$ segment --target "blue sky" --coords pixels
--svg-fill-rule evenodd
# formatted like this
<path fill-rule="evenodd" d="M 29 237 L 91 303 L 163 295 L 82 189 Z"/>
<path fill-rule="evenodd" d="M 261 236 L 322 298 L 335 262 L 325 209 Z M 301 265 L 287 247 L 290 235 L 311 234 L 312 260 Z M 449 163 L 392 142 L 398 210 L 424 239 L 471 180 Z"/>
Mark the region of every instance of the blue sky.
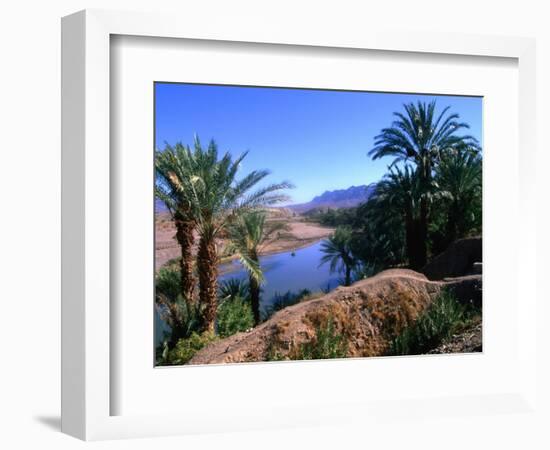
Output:
<path fill-rule="evenodd" d="M 163 149 L 166 143 L 192 144 L 194 134 L 198 135 L 205 145 L 213 137 L 218 144 L 220 152 L 230 151 L 234 155 L 249 151 L 241 167 L 242 177 L 251 170 L 265 168 L 273 172 L 268 178 L 270 182 L 290 181 L 297 187 L 290 192 L 292 203 L 306 202 L 325 191 L 378 181 L 384 174 L 391 159 L 372 161 L 366 153 L 373 147 L 374 138 L 382 128 L 391 125 L 394 111 L 403 111 L 403 103 L 437 99 L 438 110 L 448 106 L 472 127 L 468 132 L 482 142 L 482 99 L 473 97 L 443 96 L 362 92 L 201 85 L 171 83 L 155 83 L 156 106 L 155 143 L 157 149 Z"/>

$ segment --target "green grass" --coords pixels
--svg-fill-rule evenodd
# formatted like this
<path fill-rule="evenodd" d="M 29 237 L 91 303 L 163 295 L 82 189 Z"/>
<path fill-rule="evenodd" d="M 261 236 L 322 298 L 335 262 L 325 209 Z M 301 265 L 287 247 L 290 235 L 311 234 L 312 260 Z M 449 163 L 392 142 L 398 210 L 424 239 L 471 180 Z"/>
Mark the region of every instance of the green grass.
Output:
<path fill-rule="evenodd" d="M 391 341 L 390 346 L 388 351 L 388 355 L 414 355 L 426 353 L 436 347 L 453 334 L 466 326 L 471 320 L 472 316 L 475 312 L 462 306 L 455 298 L 452 294 L 443 290 L 440 294 L 414 324 L 406 328 L 401 334 Z"/>
<path fill-rule="evenodd" d="M 295 360 L 310 360 L 323 359 L 346 358 L 348 349 L 348 343 L 345 336 L 337 332 L 333 318 L 329 316 L 324 324 L 317 326 L 315 332 L 315 336 L 309 341 L 301 344 L 296 348 L 291 350 L 287 356 L 282 355 L 273 345 L 268 349 L 266 360 L 269 361 Z"/>
<path fill-rule="evenodd" d="M 326 323 L 317 327 L 315 338 L 308 342 L 301 344 L 295 359 L 304 360 L 325 359 L 342 358 L 346 357 L 348 348 L 347 341 L 343 335 L 338 333 L 335 327 L 333 318 L 329 316 Z"/>

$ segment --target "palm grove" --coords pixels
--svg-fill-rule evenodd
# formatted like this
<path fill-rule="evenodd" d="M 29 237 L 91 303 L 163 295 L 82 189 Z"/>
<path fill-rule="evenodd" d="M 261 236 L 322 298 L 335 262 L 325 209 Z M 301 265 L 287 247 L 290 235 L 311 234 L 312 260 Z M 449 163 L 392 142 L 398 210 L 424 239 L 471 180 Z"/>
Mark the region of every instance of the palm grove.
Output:
<path fill-rule="evenodd" d="M 269 221 L 266 208 L 287 200 L 285 190 L 293 187 L 287 182 L 266 184 L 267 170 L 252 171 L 240 179 L 238 169 L 246 153 L 234 159 L 229 152 L 220 157 L 214 141 L 204 149 L 197 138 L 192 147 L 177 144 L 156 152 L 156 195 L 167 207 L 174 221 L 181 256 L 175 269 L 162 268 L 157 275 L 156 300 L 172 330 L 170 338 L 164 345 L 164 355 L 176 348 L 188 356 L 212 340 L 256 325 L 261 321 L 260 304 L 262 273 L 258 256 L 265 244 L 277 237 L 282 225 Z M 456 239 L 481 232 L 481 204 L 482 162 L 481 147 L 475 138 L 464 132 L 470 127 L 447 108 L 437 113 L 436 102 L 403 105 L 404 110 L 397 112 L 390 126 L 381 130 L 368 154 L 372 159 L 391 158 L 387 172 L 368 201 L 356 208 L 318 213 L 314 219 L 337 228 L 332 236 L 322 243 L 323 257 L 319 264 L 330 263 L 330 269 L 343 274 L 342 284 L 349 285 L 354 281 L 390 267 L 409 267 L 419 271 L 432 256 L 443 250 Z M 218 287 L 218 265 L 220 257 L 216 243 L 221 239 L 227 241 L 224 251 L 236 255 L 249 275 L 246 287 L 236 280 Z"/>

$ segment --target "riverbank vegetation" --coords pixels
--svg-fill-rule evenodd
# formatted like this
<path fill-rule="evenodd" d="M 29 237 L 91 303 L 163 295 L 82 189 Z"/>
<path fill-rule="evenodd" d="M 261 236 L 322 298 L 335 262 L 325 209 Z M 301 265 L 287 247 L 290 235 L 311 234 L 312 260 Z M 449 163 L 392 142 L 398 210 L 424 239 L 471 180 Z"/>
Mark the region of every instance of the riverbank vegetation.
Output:
<path fill-rule="evenodd" d="M 435 348 L 454 334 L 470 327 L 481 320 L 481 310 L 473 305 L 461 305 L 452 293 L 444 290 L 440 294 L 414 324 L 404 329 L 391 343 L 387 355 L 414 355 L 426 353 Z"/>
<path fill-rule="evenodd" d="M 269 170 L 255 170 L 243 175 L 240 170 L 247 153 L 235 157 L 229 153 L 220 155 L 214 140 L 205 149 L 197 137 L 192 147 L 181 144 L 169 145 L 155 154 L 156 196 L 167 208 L 175 226 L 175 236 L 180 252 L 177 263 L 161 267 L 156 274 L 156 306 L 160 316 L 171 329 L 157 350 L 157 364 L 184 364 L 206 345 L 239 332 L 250 330 L 279 310 L 318 295 L 307 290 L 280 294 L 262 309 L 262 285 L 265 281 L 260 256 L 263 247 L 279 239 L 286 228 L 284 220 L 269 220 L 269 210 L 288 200 L 287 191 L 294 186 L 289 182 L 268 183 Z M 346 286 L 388 268 L 409 268 L 420 271 L 431 258 L 444 250 L 456 239 L 482 233 L 482 154 L 479 142 L 465 131 L 470 127 L 448 108 L 436 112 L 436 102 L 403 104 L 403 110 L 394 113 L 394 120 L 376 136 L 373 148 L 366 152 L 371 159 L 388 159 L 387 172 L 377 184 L 367 201 L 354 208 L 322 209 L 303 213 L 303 219 L 336 229 L 321 245 L 323 255 L 318 265 L 327 265 L 331 272 L 341 276 L 340 284 Z M 469 320 L 469 313 L 448 294 L 442 294 L 416 323 L 393 341 L 388 354 L 415 354 L 430 350 Z M 346 357 L 346 343 L 329 322 L 319 325 L 313 340 L 295 350 L 296 359 Z M 238 258 L 247 275 L 247 281 L 234 279 L 218 284 L 220 259 L 229 255 Z M 220 252 L 220 239 L 226 243 Z"/>

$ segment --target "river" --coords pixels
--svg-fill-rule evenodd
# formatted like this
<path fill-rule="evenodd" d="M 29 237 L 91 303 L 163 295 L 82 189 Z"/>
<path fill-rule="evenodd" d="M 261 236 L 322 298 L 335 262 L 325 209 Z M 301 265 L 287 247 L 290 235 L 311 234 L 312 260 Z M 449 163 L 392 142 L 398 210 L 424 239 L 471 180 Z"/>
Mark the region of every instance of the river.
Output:
<path fill-rule="evenodd" d="M 260 257 L 260 263 L 265 277 L 265 281 L 262 287 L 261 308 L 264 309 L 272 304 L 276 294 L 283 294 L 288 291 L 295 292 L 305 289 L 315 292 L 328 289 L 332 290 L 340 284 L 338 274 L 330 274 L 329 264 L 319 265 L 323 254 L 321 250 L 321 240 L 307 247 L 292 251 L 284 252 Z M 220 266 L 220 270 L 223 274 L 217 279 L 221 281 L 233 278 L 246 279 L 248 275 L 237 260 Z M 155 340 L 157 346 L 162 338 L 162 330 L 168 328 L 155 313 Z"/>

